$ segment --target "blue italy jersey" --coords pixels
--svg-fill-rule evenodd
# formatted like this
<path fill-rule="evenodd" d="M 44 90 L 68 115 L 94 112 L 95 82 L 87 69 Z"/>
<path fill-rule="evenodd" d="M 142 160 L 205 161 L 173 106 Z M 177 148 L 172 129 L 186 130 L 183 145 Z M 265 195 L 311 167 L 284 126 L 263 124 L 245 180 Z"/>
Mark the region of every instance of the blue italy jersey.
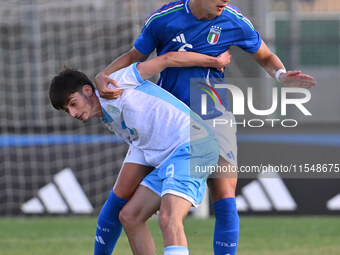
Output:
<path fill-rule="evenodd" d="M 164 6 L 152 14 L 146 21 L 141 34 L 134 43 L 135 48 L 144 54 L 149 54 L 157 48 L 157 54 L 161 55 L 171 51 L 192 51 L 216 57 L 227 50 L 232 45 L 237 46 L 250 53 L 255 53 L 260 48 L 262 40 L 260 36 L 251 23 L 236 7 L 229 5 L 225 8 L 221 15 L 210 20 L 198 20 L 191 12 L 188 5 L 189 0 L 173 2 Z M 158 84 L 188 105 L 204 119 L 214 118 L 222 114 L 216 108 L 212 98 L 208 96 L 208 102 L 207 115 L 202 116 L 200 113 L 201 109 L 201 98 L 200 94 L 205 93 L 203 89 L 199 89 L 199 86 L 208 89 L 204 85 L 197 85 L 197 88 L 190 88 L 190 78 L 216 78 L 217 84 L 223 82 L 224 74 L 212 68 L 192 67 L 190 68 L 168 68 L 162 72 Z M 217 94 L 224 106 L 229 109 L 226 89 L 211 90 L 211 94 Z M 214 82 L 210 82 L 210 86 L 214 87 Z"/>

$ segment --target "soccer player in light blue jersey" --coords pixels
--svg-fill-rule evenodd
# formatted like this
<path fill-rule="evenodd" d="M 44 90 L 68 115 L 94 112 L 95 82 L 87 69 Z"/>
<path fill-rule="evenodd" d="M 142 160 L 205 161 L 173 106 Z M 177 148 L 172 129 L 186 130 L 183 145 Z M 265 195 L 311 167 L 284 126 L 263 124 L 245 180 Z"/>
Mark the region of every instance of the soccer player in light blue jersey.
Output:
<path fill-rule="evenodd" d="M 188 51 L 202 53 L 212 56 L 217 56 L 233 45 L 239 47 L 250 54 L 270 75 L 284 85 L 297 87 L 310 88 L 316 85 L 313 77 L 303 74 L 299 71 L 287 71 L 278 57 L 269 50 L 252 24 L 241 12 L 237 7 L 230 5 L 228 0 L 185 0 L 170 3 L 157 10 L 147 19 L 140 35 L 134 43 L 134 48 L 114 61 L 104 70 L 96 76 L 96 84 L 101 96 L 105 98 L 118 97 L 120 91 L 107 88 L 107 83 L 118 84 L 107 75 L 134 62 L 146 60 L 155 49 L 158 55 L 171 51 Z M 239 230 L 239 217 L 236 209 L 235 192 L 237 181 L 237 176 L 226 178 L 210 178 L 208 182 L 213 202 L 213 207 L 216 218 L 214 236 L 214 249 L 215 255 L 235 254 L 237 249 Z M 161 74 L 158 84 L 181 100 L 197 113 L 201 113 L 200 95 L 190 95 L 190 79 L 195 78 L 223 78 L 224 74 L 210 68 L 202 67 L 191 67 L 189 68 L 167 68 Z M 219 165 L 227 170 L 237 166 L 237 156 L 236 131 L 235 127 L 228 127 L 218 128 L 212 127 L 213 119 L 217 117 L 235 122 L 233 116 L 229 111 L 227 95 L 228 91 L 224 89 L 218 89 L 218 93 L 221 97 L 222 107 L 216 108 L 214 102 L 208 102 L 206 115 L 201 116 L 212 129 L 218 141 L 220 148 Z M 145 172 L 145 166 L 138 161 L 138 154 L 130 150 L 126 160 L 130 164 L 123 164 L 122 172 L 129 172 L 129 177 L 138 180 Z M 116 188 L 120 191 L 122 196 L 128 199 L 133 194 L 133 189 L 124 189 L 118 181 Z"/>
<path fill-rule="evenodd" d="M 121 137 L 137 151 L 144 165 L 154 167 L 153 171 L 143 179 L 135 194 L 137 203 L 132 203 L 134 207 L 138 203 L 145 218 L 144 222 L 159 209 L 160 213 L 159 221 L 164 238 L 165 249 L 163 254 L 189 254 L 182 221 L 192 206 L 198 206 L 203 197 L 207 178 L 209 173 L 205 171 L 199 172 L 195 171 L 195 166 L 215 166 L 218 161 L 219 150 L 216 138 L 204 121 L 187 106 L 172 95 L 146 79 L 168 67 L 187 66 L 206 66 L 218 68 L 220 72 L 229 60 L 229 53 L 223 53 L 217 58 L 195 53 L 183 52 L 184 53 L 172 52 L 142 63 L 135 63 L 110 75 L 111 78 L 116 80 L 124 91 L 118 99 L 108 100 L 101 98 L 90 80 L 83 73 L 71 69 L 67 69 L 58 74 L 51 82 L 49 94 L 52 105 L 59 110 L 63 110 L 72 117 L 85 122 L 94 117 L 99 117 L 109 130 L 114 132 Z M 111 242 L 112 232 L 121 231 L 119 220 L 112 223 L 106 219 L 106 215 L 111 214 L 126 203 L 124 199 L 117 197 L 112 190 L 99 216 L 95 241 L 102 246 L 97 247 L 95 254 L 111 254 L 113 248 L 104 245 Z M 152 247 L 146 247 L 146 253 L 137 246 L 132 246 L 134 254 L 155 254 L 154 243 Z M 151 238 L 146 243 L 153 242 L 150 233 L 146 233 L 142 238 Z M 129 239 L 137 233 L 126 230 Z M 141 226 L 137 226 L 137 230 L 141 230 Z"/>

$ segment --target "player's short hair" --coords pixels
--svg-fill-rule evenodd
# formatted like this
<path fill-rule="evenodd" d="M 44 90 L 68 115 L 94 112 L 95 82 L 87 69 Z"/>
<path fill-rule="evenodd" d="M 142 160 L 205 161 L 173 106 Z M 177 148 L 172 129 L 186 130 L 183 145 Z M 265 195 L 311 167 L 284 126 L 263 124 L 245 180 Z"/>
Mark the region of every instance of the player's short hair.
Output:
<path fill-rule="evenodd" d="M 95 92 L 95 87 L 89 78 L 83 73 L 76 69 L 66 68 L 56 76 L 52 79 L 49 90 L 49 97 L 52 104 L 55 109 L 60 110 L 64 108 L 68 104 L 70 95 L 77 92 L 81 92 L 83 85 L 90 85 Z"/>

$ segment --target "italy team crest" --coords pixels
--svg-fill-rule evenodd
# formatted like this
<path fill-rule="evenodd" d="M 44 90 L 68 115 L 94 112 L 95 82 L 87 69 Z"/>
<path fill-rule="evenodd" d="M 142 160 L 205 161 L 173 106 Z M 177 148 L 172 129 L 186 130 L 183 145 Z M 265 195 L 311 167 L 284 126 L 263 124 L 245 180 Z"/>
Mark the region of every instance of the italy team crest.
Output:
<path fill-rule="evenodd" d="M 217 43 L 219 39 L 221 34 L 222 28 L 216 26 L 212 26 L 208 35 L 207 40 L 209 44 L 213 45 Z"/>

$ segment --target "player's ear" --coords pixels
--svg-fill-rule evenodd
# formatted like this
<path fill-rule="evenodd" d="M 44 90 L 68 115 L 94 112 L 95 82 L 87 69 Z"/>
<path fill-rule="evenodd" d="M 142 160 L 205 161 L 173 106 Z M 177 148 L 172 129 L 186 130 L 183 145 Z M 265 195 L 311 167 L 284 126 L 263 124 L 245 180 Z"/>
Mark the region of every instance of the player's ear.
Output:
<path fill-rule="evenodd" d="M 89 85 L 84 85 L 82 88 L 82 92 L 84 95 L 91 96 L 93 94 L 93 90 L 91 86 Z"/>

